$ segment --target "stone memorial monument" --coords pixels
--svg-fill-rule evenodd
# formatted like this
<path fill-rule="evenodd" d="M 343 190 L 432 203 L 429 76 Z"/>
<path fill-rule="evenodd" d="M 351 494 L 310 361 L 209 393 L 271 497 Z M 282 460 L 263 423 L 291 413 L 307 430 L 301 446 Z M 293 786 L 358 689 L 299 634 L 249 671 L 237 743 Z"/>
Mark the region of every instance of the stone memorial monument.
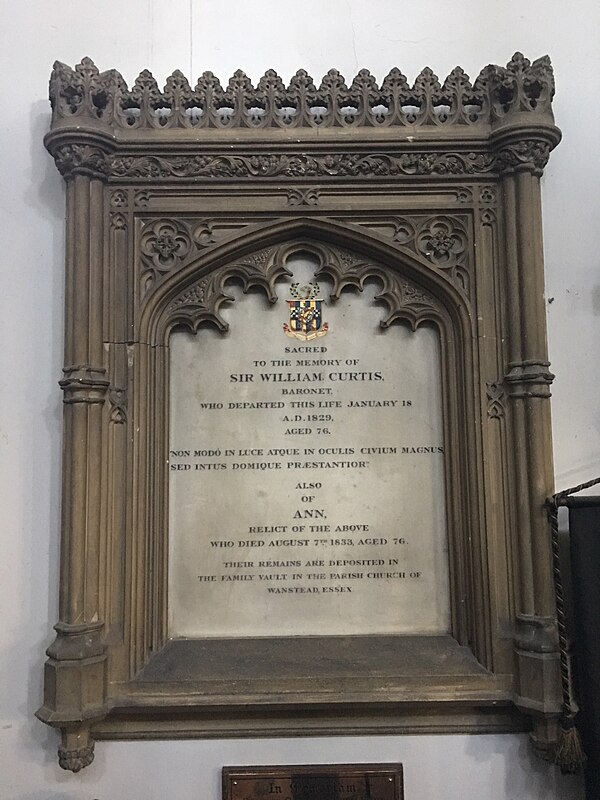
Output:
<path fill-rule="evenodd" d="M 552 493 L 552 471 L 539 178 L 560 135 L 552 116 L 553 74 L 547 56 L 532 63 L 517 52 L 506 68 L 487 66 L 473 83 L 458 66 L 442 83 L 428 68 L 412 84 L 395 68 L 379 83 L 364 69 L 349 83 L 334 69 L 318 85 L 301 69 L 287 85 L 271 70 L 255 86 L 239 71 L 225 87 L 208 71 L 193 88 L 179 71 L 170 76 L 163 91 L 145 70 L 130 89 L 117 71 L 100 72 L 88 58 L 73 69 L 57 61 L 51 76 L 52 125 L 45 142 L 67 184 L 63 498 L 60 616 L 46 666 L 42 720 L 62 731 L 60 764 L 75 772 L 91 762 L 95 739 L 529 730 L 539 751 L 551 757 L 560 709 L 559 663 L 544 499 Z"/>

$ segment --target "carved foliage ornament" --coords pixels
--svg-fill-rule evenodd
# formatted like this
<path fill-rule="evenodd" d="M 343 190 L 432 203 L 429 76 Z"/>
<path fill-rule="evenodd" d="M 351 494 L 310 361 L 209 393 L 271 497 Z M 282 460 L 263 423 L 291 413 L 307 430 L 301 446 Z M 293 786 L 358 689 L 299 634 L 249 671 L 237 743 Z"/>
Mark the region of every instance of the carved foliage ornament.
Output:
<path fill-rule="evenodd" d="M 63 145 L 53 151 L 59 172 L 67 178 L 74 174 L 84 174 L 102 179 L 110 176 L 123 179 L 167 179 L 190 178 L 226 179 L 271 178 L 350 178 L 367 177 L 384 178 L 404 176 L 453 175 L 469 175 L 473 176 L 507 172 L 522 168 L 541 174 L 546 165 L 552 148 L 550 144 L 536 140 L 526 140 L 503 147 L 496 153 L 402 153 L 398 154 L 380 153 L 319 154 L 315 155 L 298 154 L 193 156 L 189 157 L 107 155 L 101 148 L 87 145 Z M 313 196 L 307 202 L 313 205 L 317 199 Z"/>
<path fill-rule="evenodd" d="M 379 85 L 368 70 L 361 70 L 349 84 L 337 70 L 330 70 L 318 86 L 304 70 L 299 70 L 286 87 L 274 71 L 267 71 L 255 88 L 247 76 L 238 70 L 224 89 L 213 73 L 204 73 L 193 89 L 179 70 L 169 77 L 162 92 L 150 72 L 143 71 L 130 89 L 116 70 L 101 73 L 87 57 L 75 69 L 56 61 L 50 80 L 50 97 L 53 110 L 52 133 L 47 142 L 64 177 L 80 174 L 117 181 L 188 180 L 317 179 L 321 180 L 410 178 L 432 176 L 491 176 L 523 169 L 540 175 L 560 134 L 553 125 L 552 106 L 554 82 L 551 64 L 546 55 L 532 63 L 517 52 L 505 68 L 491 65 L 483 69 L 473 84 L 459 66 L 441 83 L 431 69 L 425 68 L 411 85 L 398 69 L 392 69 Z M 304 147 L 255 149 L 246 145 L 260 129 L 293 129 L 299 141 L 320 142 L 310 153 Z M 167 133 L 179 128 L 178 142 L 187 146 L 169 151 L 164 146 L 131 148 L 131 142 L 153 144 L 156 131 Z M 321 128 L 346 128 L 348 148 L 326 147 L 318 134 Z M 219 142 L 218 135 L 225 129 L 238 129 L 240 140 L 230 148 L 202 149 L 204 141 Z M 94 143 L 71 141 L 70 132 L 83 129 L 103 136 Z M 289 204 L 318 204 L 317 195 L 292 195 Z M 391 134 L 397 128 L 420 132 L 418 140 Z M 519 136 L 505 134 L 514 121 L 519 122 Z M 442 128 L 451 140 L 442 145 L 438 137 Z M 533 127 L 522 127 L 522 121 L 534 123 Z"/>
<path fill-rule="evenodd" d="M 311 155 L 303 154 L 233 155 L 178 157 L 171 158 L 160 156 L 113 156 L 110 160 L 110 172 L 117 178 L 159 179 L 192 178 L 242 179 L 249 178 L 361 178 L 436 175 L 475 175 L 493 172 L 500 162 L 494 154 L 477 152 L 441 154 L 419 152 L 395 154 L 366 153 L 330 153 Z M 503 159 L 502 164 L 510 160 L 507 154 Z M 522 157 L 526 162 L 526 153 Z"/>
<path fill-rule="evenodd" d="M 117 70 L 100 72 L 91 59 L 85 57 L 75 69 L 56 61 L 50 80 L 50 96 L 55 122 L 80 117 L 90 117 L 112 126 L 124 128 L 254 128 L 430 126 L 434 128 L 453 126 L 475 126 L 501 119 L 512 111 L 548 111 L 554 92 L 554 77 L 547 55 L 532 62 L 517 52 L 505 68 L 491 65 L 482 70 L 473 84 L 462 68 L 456 67 L 442 83 L 429 67 L 424 68 L 412 85 L 398 68 L 392 69 L 379 85 L 368 70 L 362 68 L 349 84 L 336 69 L 329 70 L 318 86 L 306 71 L 299 69 L 286 86 L 276 72 L 268 70 L 255 87 L 243 71 L 238 70 L 224 88 L 212 72 L 204 72 L 193 88 L 178 69 L 168 78 L 162 92 L 149 70 L 143 70 L 130 89 Z"/>
<path fill-rule="evenodd" d="M 45 141 L 68 185 L 66 327 L 64 402 L 63 516 L 60 619 L 46 665 L 46 691 L 39 718 L 62 731 L 60 764 L 78 771 L 93 759 L 93 737 L 278 734 L 301 727 L 303 733 L 421 730 L 424 723 L 454 732 L 522 729 L 530 709 L 537 739 L 551 742 L 560 708 L 554 618 L 543 504 L 552 491 L 546 404 L 551 380 L 545 346 L 539 176 L 560 136 L 552 115 L 553 75 L 547 56 L 532 62 L 517 53 L 506 67 L 487 66 L 473 82 L 458 66 L 443 82 L 427 67 L 411 82 L 396 68 L 380 81 L 363 69 L 350 82 L 333 69 L 318 84 L 302 69 L 286 84 L 270 70 L 255 85 L 239 70 L 225 86 L 211 73 L 204 73 L 194 86 L 178 71 L 160 88 L 147 70 L 129 87 L 117 71 L 100 72 L 88 58 L 73 69 L 57 61 L 51 76 L 52 127 Z M 168 388 L 168 335 L 178 325 L 195 331 L 205 322 L 227 331 L 223 305 L 232 300 L 231 281 L 262 289 L 274 304 L 278 282 L 288 277 L 287 258 L 300 251 L 315 254 L 332 302 L 347 288 L 362 289 L 366 281 L 377 280 L 384 327 L 396 321 L 437 324 L 442 355 L 443 419 L 449 447 L 445 484 L 453 615 L 450 639 L 471 653 L 458 696 L 455 682 L 434 670 L 425 642 L 418 643 L 423 696 L 434 698 L 420 709 L 413 704 L 414 690 L 383 651 L 386 685 L 375 686 L 359 662 L 342 684 L 332 671 L 315 694 L 313 677 L 281 678 L 282 693 L 291 698 L 283 717 L 279 693 L 265 691 L 266 673 L 249 671 L 244 688 L 225 679 L 206 695 L 198 663 L 190 667 L 194 679 L 146 688 L 135 676 L 169 645 L 167 620 Z M 352 721 L 339 722 L 358 691 L 365 699 Z M 516 475 L 528 501 L 514 505 Z M 498 632 L 518 629 L 515 642 Z M 505 541 L 490 541 L 496 530 Z"/>
<path fill-rule="evenodd" d="M 64 177 L 69 177 L 75 173 L 103 179 L 111 172 L 111 165 L 104 152 L 100 147 L 78 144 L 61 145 L 53 152 L 57 167 Z"/>
<path fill-rule="evenodd" d="M 359 153 L 337 154 L 330 153 L 313 155 L 297 154 L 193 156 L 189 157 L 141 156 L 113 156 L 108 158 L 109 165 L 105 168 L 116 178 L 131 179 L 159 179 L 194 178 L 221 179 L 276 178 L 298 179 L 307 178 L 383 178 L 407 176 L 454 175 L 484 176 L 490 173 L 501 173 L 523 168 L 541 174 L 548 160 L 551 147 L 548 143 L 535 140 L 527 140 L 508 145 L 496 152 L 437 153 Z"/>

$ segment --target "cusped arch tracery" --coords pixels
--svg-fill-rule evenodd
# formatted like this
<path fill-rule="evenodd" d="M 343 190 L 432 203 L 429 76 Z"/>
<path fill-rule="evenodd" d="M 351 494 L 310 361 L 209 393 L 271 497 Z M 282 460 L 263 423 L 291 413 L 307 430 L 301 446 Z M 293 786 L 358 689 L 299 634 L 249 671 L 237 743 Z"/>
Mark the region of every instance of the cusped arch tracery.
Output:
<path fill-rule="evenodd" d="M 290 274 L 286 265 L 290 257 L 302 252 L 312 255 L 318 262 L 317 276 L 332 281 L 330 300 L 334 303 L 346 288 L 352 287 L 361 292 L 368 279 L 376 279 L 382 287 L 375 298 L 384 304 L 386 312 L 380 323 L 384 328 L 396 321 L 405 321 L 414 331 L 425 319 L 465 335 L 470 324 L 470 315 L 464 295 L 420 256 L 371 233 L 335 221 L 289 220 L 241 235 L 231 242 L 193 260 L 158 286 L 143 310 L 140 325 L 141 339 L 152 344 L 166 344 L 170 331 L 177 327 L 183 327 L 195 332 L 202 323 L 210 323 L 224 333 L 229 326 L 221 314 L 223 305 L 234 300 L 227 284 L 238 281 L 246 292 L 253 287 L 263 290 L 269 302 L 274 303 L 278 300 L 276 283 Z"/>
<path fill-rule="evenodd" d="M 286 85 L 271 71 L 255 87 L 238 71 L 227 87 L 207 72 L 194 87 L 177 71 L 162 90 L 146 71 L 130 89 L 116 71 L 101 72 L 86 58 L 75 70 L 58 62 L 51 78 L 52 126 L 44 141 L 67 185 L 64 415 L 63 508 L 60 617 L 46 667 L 45 695 L 39 718 L 62 731 L 60 765 L 76 771 L 93 759 L 93 738 L 279 735 L 284 727 L 311 734 L 419 732 L 424 726 L 449 732 L 524 730 L 530 715 L 535 746 L 549 756 L 561 703 L 555 613 L 544 501 L 553 492 L 541 240 L 540 177 L 560 135 L 552 114 L 554 79 L 546 56 L 531 63 L 518 52 L 505 68 L 489 65 L 473 83 L 458 67 L 442 82 L 427 68 L 412 82 L 395 68 L 380 84 L 365 70 L 351 82 L 331 70 L 319 85 L 301 70 Z M 276 664 L 273 676 L 263 665 L 271 636 L 246 652 L 251 669 L 239 671 L 239 652 L 226 641 L 211 641 L 216 658 L 190 655 L 187 643 L 169 637 L 169 425 L 175 376 L 168 335 L 179 325 L 218 324 L 234 280 L 260 289 L 272 303 L 285 285 L 286 254 L 302 249 L 314 254 L 335 291 L 359 291 L 366 281 L 378 282 L 386 323 L 438 324 L 452 633 L 433 652 L 428 636 L 386 644 L 360 639 L 366 654 L 339 677 L 339 662 L 347 658 L 347 643 L 336 640 L 315 692 L 313 663 L 324 643 L 315 637 L 294 676 Z M 402 670 L 405 644 L 410 647 L 410 671 Z M 416 680 L 424 702 L 414 703 Z M 373 666 L 384 681 L 372 682 Z"/>
<path fill-rule="evenodd" d="M 286 264 L 294 255 L 307 254 L 317 259 L 316 279 L 326 278 L 331 282 L 330 301 L 335 302 L 346 288 L 361 292 L 368 280 L 375 279 L 381 286 L 375 297 L 386 307 L 380 323 L 384 329 L 396 322 L 408 324 L 414 332 L 422 323 L 432 323 L 439 333 L 444 441 L 451 443 L 446 452 L 446 507 L 450 553 L 452 634 L 462 646 L 470 642 L 478 659 L 485 664 L 485 643 L 471 641 L 474 609 L 457 599 L 460 592 L 469 597 L 477 596 L 474 576 L 465 572 L 461 566 L 472 546 L 473 530 L 469 516 L 466 486 L 459 477 L 470 470 L 468 454 L 474 446 L 475 433 L 472 422 L 476 415 L 471 399 L 474 395 L 471 315 L 467 300 L 454 284 L 414 255 L 360 231 L 361 242 L 353 240 L 354 232 L 335 226 L 287 226 L 272 240 L 254 239 L 244 253 L 215 263 L 203 257 L 159 288 L 152 298 L 153 308 L 146 321 L 155 344 L 168 345 L 170 333 L 177 329 L 186 329 L 194 333 L 206 322 L 225 334 L 229 325 L 220 312 L 223 305 L 234 300 L 230 287 L 233 282 L 240 282 L 245 293 L 255 286 L 264 292 L 270 303 L 278 302 L 277 282 L 292 275 Z M 165 385 L 169 382 L 167 358 L 158 370 Z"/>
<path fill-rule="evenodd" d="M 300 241 L 292 243 L 264 248 L 218 269 L 199 279 L 178 293 L 165 309 L 167 328 L 184 327 L 195 333 L 201 323 L 213 323 L 222 333 L 228 329 L 228 324 L 220 313 L 221 305 L 234 300 L 226 285 L 236 280 L 242 283 L 244 293 L 254 286 L 263 289 L 270 303 L 275 303 L 278 298 L 276 283 L 284 277 L 293 275 L 287 267 L 289 259 L 303 252 L 317 259 L 316 278 L 328 278 L 332 285 L 329 300 L 335 303 L 347 287 L 362 291 L 368 279 L 377 279 L 381 287 L 374 299 L 385 304 L 386 312 L 380 323 L 384 329 L 397 320 L 408 322 L 414 331 L 424 320 L 439 320 L 443 310 L 436 296 L 371 258 L 365 258 L 341 247 Z"/>

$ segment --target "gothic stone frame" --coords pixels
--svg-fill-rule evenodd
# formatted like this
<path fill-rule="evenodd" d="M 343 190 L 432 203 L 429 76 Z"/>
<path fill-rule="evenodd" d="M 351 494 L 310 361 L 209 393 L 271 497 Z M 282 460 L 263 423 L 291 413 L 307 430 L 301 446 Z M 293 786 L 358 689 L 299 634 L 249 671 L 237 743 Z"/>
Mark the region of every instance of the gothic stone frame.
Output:
<path fill-rule="evenodd" d="M 459 67 L 441 84 L 429 68 L 412 85 L 394 68 L 380 85 L 363 69 L 348 87 L 340 73 L 330 70 L 318 88 L 302 69 L 287 86 L 270 70 L 254 88 L 245 74 L 237 71 L 225 89 L 207 72 L 194 88 L 176 71 L 161 92 L 151 74 L 143 71 L 130 91 L 117 71 L 100 72 L 88 58 L 74 69 L 56 62 L 50 83 L 52 125 L 45 142 L 66 182 L 67 218 L 64 401 L 63 501 L 59 620 L 45 670 L 45 695 L 39 718 L 62 731 L 60 766 L 76 771 L 92 761 L 94 739 L 528 730 L 540 750 L 552 748 L 560 706 L 556 625 L 544 500 L 552 491 L 552 466 L 540 203 L 540 176 L 560 135 L 552 118 L 553 74 L 547 56 L 532 63 L 517 53 L 505 68 L 488 66 L 473 84 Z M 273 303 L 290 254 L 310 251 L 334 285 L 332 300 L 348 285 L 359 291 L 368 277 L 377 279 L 387 311 L 382 323 L 435 324 L 442 344 L 448 518 L 452 617 L 451 635 L 171 641 L 167 640 L 167 405 L 169 333 L 175 327 L 211 323 L 225 330 L 220 311 L 232 279 L 262 289 Z M 323 652 L 344 665 L 342 674 L 329 671 Z"/>

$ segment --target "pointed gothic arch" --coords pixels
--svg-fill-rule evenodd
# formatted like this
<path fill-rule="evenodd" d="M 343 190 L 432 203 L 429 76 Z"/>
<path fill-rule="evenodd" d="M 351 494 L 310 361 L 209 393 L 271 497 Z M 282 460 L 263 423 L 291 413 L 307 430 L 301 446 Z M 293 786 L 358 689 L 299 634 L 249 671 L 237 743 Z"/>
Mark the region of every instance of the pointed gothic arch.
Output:
<path fill-rule="evenodd" d="M 225 89 L 207 72 L 193 90 L 181 73 L 173 73 L 162 93 L 149 73 L 143 73 L 130 90 L 116 71 L 100 73 L 88 58 L 74 70 L 57 62 L 51 80 L 52 128 L 45 141 L 67 183 L 66 335 L 64 376 L 65 426 L 61 600 L 56 640 L 47 652 L 45 700 L 37 716 L 61 730 L 60 765 L 76 771 L 92 761 L 94 739 L 392 732 L 533 730 L 534 742 L 547 751 L 555 740 L 560 703 L 557 636 L 544 503 L 552 488 L 548 399 L 550 383 L 545 340 L 539 177 L 560 135 L 552 117 L 553 74 L 547 57 L 531 63 L 518 53 L 505 68 L 488 66 L 473 84 L 458 68 L 442 84 L 426 69 L 411 88 L 397 69 L 380 84 L 365 70 L 349 86 L 332 70 L 318 88 L 303 70 L 287 86 L 271 71 L 255 87 L 239 72 Z M 227 329 L 221 313 L 230 280 L 261 289 L 273 304 L 289 258 L 297 252 L 310 252 L 333 287 L 332 298 L 376 280 L 385 312 L 383 324 L 435 325 L 442 353 L 445 502 L 450 547 L 451 635 L 429 636 L 272 637 L 265 640 L 169 640 L 167 558 L 169 530 L 166 461 L 168 449 L 169 338 L 173 330 L 208 324 Z"/>
<path fill-rule="evenodd" d="M 383 275 L 382 265 L 387 265 L 391 273 L 397 273 L 419 290 L 429 293 L 454 326 L 467 336 L 472 336 L 469 300 L 442 271 L 433 270 L 425 258 L 365 227 L 334 218 L 303 217 L 273 219 L 266 224 L 248 226 L 219 246 L 214 247 L 204 254 L 193 254 L 175 271 L 169 273 L 144 302 L 140 315 L 139 338 L 153 345 L 162 343 L 160 321 L 163 315 L 169 316 L 168 306 L 213 272 L 221 271 L 220 288 L 212 287 L 215 296 L 210 298 L 213 309 L 207 307 L 202 319 L 214 322 L 219 328 L 223 324 L 217 313 L 218 305 L 226 300 L 222 291 L 227 280 L 239 278 L 245 286 L 256 285 L 265 289 L 270 300 L 274 298 L 274 284 L 281 275 L 286 259 L 294 252 L 303 248 L 313 253 L 325 268 L 326 248 L 337 247 L 355 254 L 366 265 L 372 263 L 372 276 Z M 278 251 L 280 263 L 271 264 L 271 271 L 263 274 L 257 269 L 252 269 L 249 259 L 259 252 L 265 252 L 270 248 Z M 336 293 L 345 285 L 351 285 L 354 277 L 336 269 Z M 389 324 L 401 310 L 396 308 L 390 314 Z M 412 324 L 418 324 L 418 317 L 411 318 L 407 311 Z M 354 281 L 355 287 L 360 288 L 359 282 Z"/>
<path fill-rule="evenodd" d="M 150 345 L 141 356 L 134 383 L 149 387 L 151 395 L 166 403 L 169 382 L 168 359 L 165 355 L 172 330 L 183 327 L 196 333 L 199 325 L 208 323 L 225 332 L 226 324 L 219 314 L 220 303 L 228 302 L 226 287 L 229 281 L 240 280 L 245 291 L 254 286 L 263 290 L 271 302 L 277 301 L 276 282 L 286 274 L 286 260 L 300 251 L 312 254 L 319 266 L 318 274 L 331 280 L 334 301 L 346 287 L 361 291 L 365 280 L 373 278 L 382 286 L 378 295 L 387 309 L 381 321 L 382 328 L 401 320 L 414 330 L 424 321 L 434 324 L 439 335 L 441 351 L 444 438 L 457 444 L 448 451 L 446 470 L 448 485 L 446 511 L 450 524 L 450 566 L 452 590 L 452 634 L 461 645 L 470 646 L 481 663 L 490 668 L 490 620 L 477 620 L 477 609 L 485 604 L 485 593 L 489 580 L 487 563 L 481 558 L 486 548 L 479 529 L 473 525 L 477 510 L 469 506 L 467 476 L 477 465 L 469 463 L 469 454 L 474 452 L 476 433 L 472 371 L 468 366 L 477 355 L 472 348 L 473 333 L 467 302 L 443 276 L 434 274 L 422 260 L 369 235 L 337 224 L 332 220 L 321 221 L 298 219 L 276 222 L 263 229 L 231 239 L 224 248 L 201 259 L 192 259 L 158 287 L 146 306 L 140 320 L 139 341 Z M 163 413 L 144 416 L 148 431 L 143 441 L 160 446 L 164 452 L 144 451 L 137 458 L 150 464 L 167 464 L 168 444 L 164 435 Z M 156 483 L 147 488 L 153 497 L 166 497 L 167 472 L 159 469 L 154 475 Z M 151 561 L 161 562 L 165 559 L 166 543 L 153 540 Z M 164 504 L 157 531 L 166 531 L 168 511 Z M 164 644 L 168 635 L 164 627 L 156 639 Z M 386 265 L 367 254 L 376 252 Z M 161 570 L 153 569 L 156 580 L 160 581 Z M 155 594 L 167 602 L 157 585 Z M 158 617 L 165 625 L 166 615 L 163 611 Z M 153 620 L 147 619 L 148 630 Z"/>

